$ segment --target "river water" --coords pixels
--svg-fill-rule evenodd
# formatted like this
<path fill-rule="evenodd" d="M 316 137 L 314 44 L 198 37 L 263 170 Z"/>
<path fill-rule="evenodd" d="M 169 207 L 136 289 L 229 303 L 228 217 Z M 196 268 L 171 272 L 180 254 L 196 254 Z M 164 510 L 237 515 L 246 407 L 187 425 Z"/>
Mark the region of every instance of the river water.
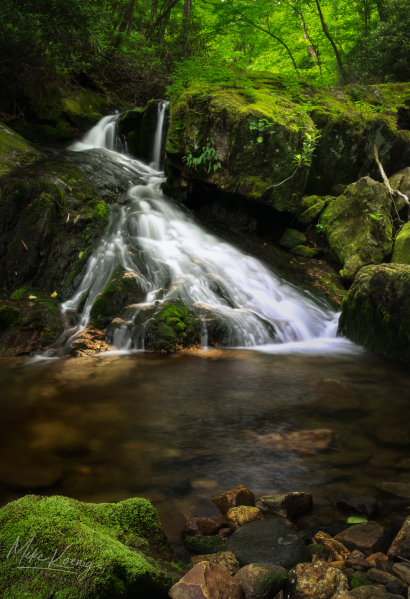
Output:
<path fill-rule="evenodd" d="M 211 497 L 242 483 L 257 495 L 302 490 L 313 493 L 316 517 L 324 524 L 345 521 L 333 504 L 336 497 L 369 495 L 383 500 L 390 496 L 378 489 L 379 482 L 410 482 L 410 437 L 407 430 L 410 413 L 410 375 L 407 367 L 375 356 L 346 340 L 336 338 L 337 316 L 330 307 L 282 280 L 263 264 L 204 231 L 189 214 L 164 196 L 159 188 L 164 176 L 159 170 L 161 157 L 155 142 L 156 157 L 149 167 L 122 154 L 116 135 L 116 117 L 107 117 L 71 150 L 84 153 L 100 146 L 115 155 L 120 168 L 137 170 L 143 181 L 130 189 L 128 204 L 114 207 L 106 234 L 90 259 L 78 293 L 62 307 L 66 313 L 74 311 L 85 290 L 90 293 L 78 327 L 67 330 L 59 345 L 68 347 L 73 337 L 87 324 L 92 303 L 119 265 L 145 279 L 147 295 L 144 303 L 135 307 L 128 324 L 117 334 L 117 351 L 91 358 L 32 360 L 6 357 L 0 361 L 0 378 L 2 389 L 0 431 L 0 502 L 10 501 L 28 492 L 67 495 L 83 501 L 110 502 L 137 496 L 149 498 L 159 512 L 165 531 L 183 556 L 179 533 L 187 517 L 217 514 Z M 206 348 L 206 327 L 203 336 L 204 349 L 171 356 L 156 355 L 137 350 L 132 334 L 132 321 L 141 306 L 179 296 L 199 315 L 203 306 L 231 320 L 231 348 L 217 349 Z M 332 440 L 325 452 L 305 453 L 263 443 L 264 435 L 318 429 L 331 430 Z M 144 254 L 145 270 L 143 274 L 127 250 L 132 244 Z M 224 293 L 215 293 L 215 279 Z"/>

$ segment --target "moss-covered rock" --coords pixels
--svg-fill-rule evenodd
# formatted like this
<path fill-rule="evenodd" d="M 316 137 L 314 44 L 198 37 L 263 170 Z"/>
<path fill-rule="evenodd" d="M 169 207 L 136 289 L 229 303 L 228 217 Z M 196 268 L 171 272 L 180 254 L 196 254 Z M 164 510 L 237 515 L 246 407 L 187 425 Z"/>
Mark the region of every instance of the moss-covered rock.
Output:
<path fill-rule="evenodd" d="M 201 322 L 195 315 L 180 299 L 175 300 L 170 300 L 163 304 L 158 303 L 158 306 L 143 308 L 138 314 L 135 323 L 133 334 L 136 345 L 141 346 L 143 342 L 146 350 L 173 353 L 182 348 L 200 344 L 201 338 Z"/>
<path fill-rule="evenodd" d="M 116 503 L 87 504 L 61 496 L 48 497 L 28 495 L 18 500 L 11 502 L 0 509 L 0 538 L 2 557 L 0 568 L 0 594 L 5 599 L 24 597 L 32 599 L 47 599 L 51 596 L 63 599 L 113 599 L 125 599 L 133 596 L 148 599 L 167 598 L 168 589 L 181 577 L 167 560 L 176 558 L 162 530 L 157 513 L 148 500 L 135 498 Z M 22 565 L 32 567 L 27 569 L 20 569 Z"/>
<path fill-rule="evenodd" d="M 0 177 L 9 172 L 18 165 L 32 162 L 40 157 L 40 153 L 36 150 L 24 139 L 4 124 L 0 122 Z"/>
<path fill-rule="evenodd" d="M 410 266 L 398 264 L 383 264 L 385 265 L 363 267 L 357 275 L 349 291 L 342 302 L 342 312 L 339 322 L 338 333 L 376 352 L 400 360 L 410 360 Z"/>
<path fill-rule="evenodd" d="M 97 320 L 104 327 L 116 317 L 121 312 L 123 308 L 129 304 L 133 304 L 142 302 L 147 292 L 145 281 L 135 272 L 126 272 L 123 270 L 115 274 L 106 288 L 96 299 L 91 309 L 91 317 Z"/>
<path fill-rule="evenodd" d="M 404 194 L 410 199 L 410 167 L 408 167 L 395 174 L 389 179 L 392 190 L 397 190 Z M 403 212 L 403 216 L 407 216 L 408 210 L 404 198 L 399 196 L 395 198 L 395 204 L 392 208 L 392 214 L 395 218 L 397 216 L 396 211 L 400 213 L 405 210 L 405 212 Z"/>
<path fill-rule="evenodd" d="M 306 242 L 306 236 L 302 233 L 294 229 L 286 228 L 279 242 L 279 244 L 289 249 L 291 249 L 302 244 Z"/>
<path fill-rule="evenodd" d="M 190 536 L 184 537 L 183 541 L 187 548 L 196 553 L 201 554 L 210 554 L 219 552 L 225 550 L 226 546 L 226 542 L 222 541 L 218 536 Z"/>
<path fill-rule="evenodd" d="M 124 113 L 119 121 L 118 127 L 120 134 L 124 136 L 126 140 L 128 151 L 134 156 L 141 159 L 146 162 L 152 161 L 155 135 L 157 124 L 158 100 L 151 100 L 145 108 L 138 108 Z"/>
<path fill-rule="evenodd" d="M 300 245 L 295 247 L 290 250 L 290 253 L 306 258 L 314 258 L 317 254 L 317 252 L 312 248 L 307 247 L 307 246 Z"/>
<path fill-rule="evenodd" d="M 177 187 L 181 185 L 186 188 L 191 180 L 199 180 L 214 184 L 218 189 L 238 194 L 243 197 L 265 203 L 279 211 L 295 213 L 299 207 L 309 170 L 309 161 L 292 176 L 295 169 L 294 157 L 300 150 L 306 132 L 312 134 L 315 129 L 309 116 L 282 93 L 272 88 L 272 81 L 260 73 L 248 88 L 242 88 L 217 85 L 213 86 L 211 92 L 201 84 L 196 84 L 184 92 L 171 106 L 169 127 L 166 148 L 168 182 L 171 190 L 178 192 Z M 287 182 L 279 187 L 274 186 L 288 178 Z M 195 166 L 192 159 L 201 159 Z"/>
<path fill-rule="evenodd" d="M 344 194 L 331 202 L 321 215 L 320 221 L 330 247 L 337 257 L 343 268 L 343 274 L 346 279 L 352 279 L 362 266 L 369 264 L 380 264 L 392 251 L 392 229 L 390 217 L 391 205 L 391 199 L 385 186 L 365 176 L 354 184 L 348 186 Z"/>
<path fill-rule="evenodd" d="M 16 326 L 22 323 L 22 315 L 18 309 L 8 305 L 2 305 L 0 308 L 0 330 L 2 330 Z"/>
<path fill-rule="evenodd" d="M 362 572 L 356 572 L 354 576 L 350 582 L 350 587 L 351 589 L 355 589 L 364 586 L 368 586 L 372 584 L 372 583 L 368 577 Z"/>
<path fill-rule="evenodd" d="M 298 218 L 298 224 L 302 226 L 307 226 L 318 217 L 326 205 L 324 201 L 319 201 L 300 214 Z"/>
<path fill-rule="evenodd" d="M 392 259 L 391 262 L 401 264 L 410 264 L 410 223 L 403 226 L 396 238 L 394 243 Z"/>

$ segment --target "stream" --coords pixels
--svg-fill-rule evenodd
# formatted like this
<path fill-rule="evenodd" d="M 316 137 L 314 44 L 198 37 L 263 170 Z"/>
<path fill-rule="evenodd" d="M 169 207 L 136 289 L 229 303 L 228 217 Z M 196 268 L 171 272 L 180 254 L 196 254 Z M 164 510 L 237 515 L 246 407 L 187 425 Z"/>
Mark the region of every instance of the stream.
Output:
<path fill-rule="evenodd" d="M 30 492 L 63 495 L 86 501 L 111 502 L 138 496 L 150 499 L 159 512 L 164 529 L 179 555 L 185 556 L 179 533 L 187 517 L 218 514 L 211 497 L 242 483 L 257 495 L 306 490 L 314 496 L 316 521 L 324 524 L 341 523 L 347 518 L 334 507 L 335 497 L 373 496 L 381 500 L 393 497 L 378 489 L 380 482 L 410 482 L 410 437 L 405 424 L 410 419 L 410 375 L 407 367 L 379 357 L 336 335 L 338 315 L 327 303 L 283 280 L 259 261 L 206 231 L 189 212 L 161 193 L 163 126 L 166 103 L 159 103 L 158 124 L 151 165 L 129 158 L 116 133 L 117 116 L 107 116 L 69 151 L 85 155 L 101 148 L 136 184 L 130 184 L 127 201 L 111 206 L 110 223 L 88 262 L 84 276 L 74 296 L 61 306 L 68 327 L 46 359 L 3 358 L 0 363 L 2 417 L 0 423 L 0 504 Z M 74 339 L 89 323 L 91 306 L 119 267 L 143 281 L 147 293 L 144 302 L 131 306 L 113 335 L 114 351 L 88 358 L 56 358 L 56 349 L 65 353 Z M 142 308 L 180 297 L 203 321 L 202 349 L 174 355 L 157 355 L 144 351 L 144 338 L 135 336 L 133 322 Z M 260 439 L 266 435 L 318 429 L 330 430 L 333 438 L 325 453 L 295 451 L 280 445 L 270 446 Z M 227 348 L 208 348 L 205 314 L 209 312 L 229 323 Z M 85 304 L 80 315 L 75 311 L 86 294 Z"/>

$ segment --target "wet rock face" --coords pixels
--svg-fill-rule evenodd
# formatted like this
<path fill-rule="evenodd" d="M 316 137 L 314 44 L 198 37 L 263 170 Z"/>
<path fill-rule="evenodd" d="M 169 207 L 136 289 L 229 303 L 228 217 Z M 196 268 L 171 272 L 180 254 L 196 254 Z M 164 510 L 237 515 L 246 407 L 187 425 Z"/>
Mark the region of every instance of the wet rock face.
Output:
<path fill-rule="evenodd" d="M 374 524 L 360 524 L 350 528 L 336 535 L 335 539 L 339 541 L 350 550 L 359 550 L 367 557 L 375 553 L 380 552 L 384 553 L 388 548 L 390 540 L 388 531 L 380 525 Z"/>
<path fill-rule="evenodd" d="M 410 264 L 410 223 L 407 223 L 402 227 L 397 236 L 394 243 L 393 253 L 391 261 L 392 263 L 405 264 Z"/>
<path fill-rule="evenodd" d="M 227 514 L 230 509 L 235 507 L 242 506 L 255 506 L 255 498 L 254 494 L 245 487 L 243 485 L 239 485 L 231 490 L 224 493 L 218 496 L 214 496 L 212 500 L 220 510 L 222 514 Z"/>
<path fill-rule="evenodd" d="M 88 356 L 94 355 L 98 353 L 109 351 L 111 348 L 105 341 L 105 333 L 102 331 L 97 329 L 91 324 L 76 338 L 71 347 L 70 351 L 70 355 L 75 357 Z"/>
<path fill-rule="evenodd" d="M 21 164 L 29 164 L 40 157 L 40 153 L 36 150 L 24 139 L 4 124 L 0 122 L 0 176 L 6 174 Z"/>
<path fill-rule="evenodd" d="M 352 280 L 361 267 L 368 264 L 380 264 L 385 258 L 391 254 L 393 246 L 392 237 L 392 229 L 390 217 L 391 207 L 391 199 L 385 186 L 366 177 L 348 187 L 343 195 L 335 199 L 324 211 L 320 220 L 323 226 L 327 241 L 343 267 L 343 277 Z"/>
<path fill-rule="evenodd" d="M 241 587 L 231 576 L 225 569 L 211 563 L 205 561 L 198 564 L 170 589 L 169 596 L 173 599 L 186 599 L 190 597 L 197 599 L 244 599 L 243 593 Z"/>
<path fill-rule="evenodd" d="M 231 576 L 233 576 L 239 571 L 240 567 L 239 563 L 235 557 L 234 554 L 228 551 L 222 551 L 214 554 L 212 554 L 195 556 L 190 558 L 190 563 L 196 564 L 205 561 L 216 565 L 228 571 Z"/>
<path fill-rule="evenodd" d="M 152 100 L 143 108 L 138 108 L 125 112 L 121 117 L 118 124 L 118 129 L 121 136 L 123 136 L 126 142 L 126 146 L 130 154 L 148 163 L 152 160 L 157 122 L 157 109 L 159 100 Z"/>
<path fill-rule="evenodd" d="M 399 360 L 410 360 L 410 265 L 386 264 L 378 266 L 371 266 L 362 268 L 356 277 L 351 288 L 343 301 L 338 333 L 344 335 L 355 342 L 363 345 L 369 349 Z"/>
<path fill-rule="evenodd" d="M 254 563 L 241 568 L 235 576 L 235 580 L 240 584 L 244 593 L 246 599 L 272 599 L 276 597 L 285 586 L 288 579 L 288 575 L 287 570 L 279 566 L 264 564 Z"/>
<path fill-rule="evenodd" d="M 297 564 L 308 560 L 309 556 L 304 542 L 294 531 L 291 526 L 279 520 L 268 519 L 250 523 L 238 529 L 228 540 L 227 549 L 233 553 L 242 566 L 254 563 L 261 563 L 277 565 L 283 567 L 288 570 Z"/>
<path fill-rule="evenodd" d="M 290 599 L 338 599 L 350 590 L 347 578 L 340 569 L 334 568 L 324 562 L 313 564 L 304 563 L 297 565 L 289 574 Z"/>
<path fill-rule="evenodd" d="M 387 556 L 391 559 L 397 558 L 398 556 L 402 557 L 406 559 L 410 559 L 410 517 L 406 519 L 406 520 L 401 529 L 393 541 L 387 552 Z"/>
<path fill-rule="evenodd" d="M 303 492 L 293 492 L 284 494 L 272 496 L 266 495 L 259 498 L 256 502 L 256 507 L 258 507 L 264 515 L 277 516 L 293 521 L 294 521 L 309 512 L 313 506 L 312 496 L 310 494 Z"/>
<path fill-rule="evenodd" d="M 189 536 L 212 535 L 214 534 L 227 523 L 227 517 L 223 515 L 210 517 L 194 518 L 189 519 L 181 531 L 183 535 Z"/>

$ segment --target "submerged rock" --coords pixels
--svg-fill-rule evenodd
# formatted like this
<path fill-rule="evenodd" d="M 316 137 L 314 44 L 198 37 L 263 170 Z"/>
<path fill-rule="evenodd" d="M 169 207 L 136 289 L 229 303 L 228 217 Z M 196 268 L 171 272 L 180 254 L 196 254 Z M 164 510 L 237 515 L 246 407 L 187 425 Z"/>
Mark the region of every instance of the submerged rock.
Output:
<path fill-rule="evenodd" d="M 91 309 L 90 316 L 98 321 L 103 326 L 107 326 L 122 310 L 128 304 L 141 302 L 145 297 L 147 292 L 145 280 L 137 273 L 133 271 L 125 271 L 121 269 L 119 272 L 115 273 L 113 277 L 103 292 L 98 295 Z"/>
<path fill-rule="evenodd" d="M 109 599 L 114 595 L 134 595 L 148 599 L 167 598 L 168 589 L 181 577 L 168 561 L 176 558 L 161 528 L 157 513 L 148 500 L 135 498 L 116 503 L 83 503 L 70 498 L 59 496 L 46 497 L 33 495 L 27 495 L 21 499 L 9 503 L 0 509 L 0 538 L 2 547 L 10 553 L 0 566 L 0 593 L 2 597 L 36 596 L 40 599 L 47 599 L 52 595 L 62 594 L 75 598 L 86 595 L 90 599 Z M 26 569 L 23 576 L 17 566 L 22 557 L 22 552 L 16 554 L 17 545 L 20 550 L 31 540 L 30 554 L 56 560 L 54 567 L 64 565 L 69 571 L 63 579 L 50 575 L 42 576 L 37 569 Z M 41 568 L 44 563 L 27 557 L 24 565 Z"/>
<path fill-rule="evenodd" d="M 264 515 L 273 515 L 293 521 L 310 512 L 313 506 L 313 500 L 310 494 L 303 492 L 291 492 L 286 494 L 274 495 L 265 495 L 257 499 L 256 505 Z"/>
<path fill-rule="evenodd" d="M 257 437 L 257 443 L 268 449 L 276 451 L 293 451 L 305 455 L 309 455 L 321 451 L 326 450 L 334 439 L 334 435 L 332 431 L 328 429 L 317 429 L 319 430 L 296 431 L 288 433 L 273 433 Z"/>
<path fill-rule="evenodd" d="M 251 522 L 264 519 L 261 511 L 257 507 L 247 506 L 241 506 L 230 508 L 227 515 L 228 522 L 234 523 L 242 526 Z"/>
<path fill-rule="evenodd" d="M 330 247 L 337 257 L 343 268 L 343 276 L 347 279 L 352 279 L 362 266 L 370 264 L 380 264 L 392 251 L 392 229 L 390 215 L 392 201 L 385 186 L 365 176 L 354 184 L 348 186 L 343 195 L 335 199 L 324 211 L 320 220 Z"/>
<path fill-rule="evenodd" d="M 362 268 L 356 277 L 351 288 L 345 297 L 342 304 L 342 312 L 339 322 L 338 334 L 344 335 L 355 342 L 363 345 L 369 349 L 399 360 L 410 360 L 410 265 L 386 264 L 378 266 L 370 266 Z"/>

